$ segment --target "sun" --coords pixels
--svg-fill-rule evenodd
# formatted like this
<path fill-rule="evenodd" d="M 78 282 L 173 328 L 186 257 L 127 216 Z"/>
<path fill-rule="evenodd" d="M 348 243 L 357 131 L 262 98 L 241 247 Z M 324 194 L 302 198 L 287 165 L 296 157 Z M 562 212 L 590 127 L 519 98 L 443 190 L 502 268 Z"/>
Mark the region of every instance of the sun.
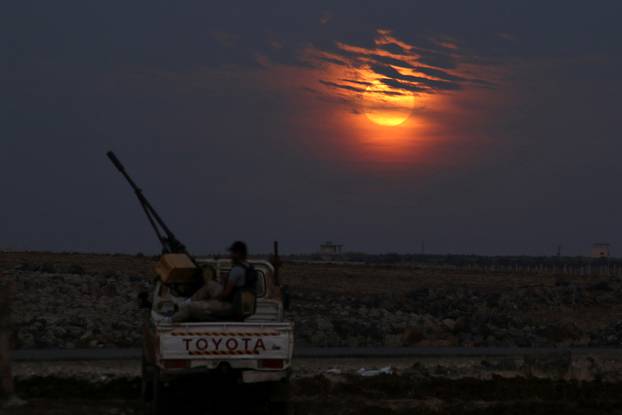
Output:
<path fill-rule="evenodd" d="M 381 81 L 375 80 L 368 86 L 363 94 L 363 111 L 367 118 L 374 123 L 383 126 L 397 126 L 405 122 L 411 114 L 415 103 L 414 95 L 410 92 L 388 86 Z"/>

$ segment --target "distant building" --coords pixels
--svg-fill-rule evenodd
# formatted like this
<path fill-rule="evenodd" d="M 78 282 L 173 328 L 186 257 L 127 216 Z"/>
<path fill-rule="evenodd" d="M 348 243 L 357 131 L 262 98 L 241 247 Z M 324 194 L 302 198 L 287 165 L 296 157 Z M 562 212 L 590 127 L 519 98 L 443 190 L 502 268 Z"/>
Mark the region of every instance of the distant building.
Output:
<path fill-rule="evenodd" d="M 609 258 L 610 254 L 610 244 L 608 243 L 594 243 L 592 246 L 592 258 Z"/>
<path fill-rule="evenodd" d="M 338 244 L 334 244 L 332 241 L 328 241 L 320 245 L 320 254 L 327 256 L 341 255 L 342 251 L 343 245 Z"/>

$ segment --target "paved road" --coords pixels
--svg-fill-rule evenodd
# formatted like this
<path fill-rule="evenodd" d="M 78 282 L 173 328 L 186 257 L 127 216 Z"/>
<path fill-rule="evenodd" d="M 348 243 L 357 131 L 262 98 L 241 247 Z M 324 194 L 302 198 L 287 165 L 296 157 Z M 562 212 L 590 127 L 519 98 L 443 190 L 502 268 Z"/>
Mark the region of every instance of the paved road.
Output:
<path fill-rule="evenodd" d="M 530 355 L 570 354 L 575 355 L 605 355 L 622 359 L 622 348 L 467 348 L 463 347 L 431 348 L 410 348 L 406 347 L 394 348 L 334 348 L 296 348 L 294 357 L 301 358 L 392 358 L 409 357 L 413 358 L 422 357 L 456 358 L 463 357 L 516 357 Z M 21 350 L 13 351 L 11 358 L 15 361 L 85 361 L 110 360 L 139 360 L 141 356 L 141 349 L 53 349 Z"/>

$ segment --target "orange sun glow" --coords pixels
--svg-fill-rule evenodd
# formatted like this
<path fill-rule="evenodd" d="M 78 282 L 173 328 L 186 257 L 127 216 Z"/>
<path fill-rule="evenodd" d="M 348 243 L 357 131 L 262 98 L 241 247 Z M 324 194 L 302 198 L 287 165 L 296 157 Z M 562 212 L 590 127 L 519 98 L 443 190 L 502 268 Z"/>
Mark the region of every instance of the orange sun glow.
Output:
<path fill-rule="evenodd" d="M 378 125 L 385 126 L 396 126 L 405 122 L 410 116 L 415 104 L 415 100 L 413 94 L 409 92 L 391 87 L 377 80 L 370 84 L 362 95 L 363 105 L 363 112 L 369 120 Z"/>

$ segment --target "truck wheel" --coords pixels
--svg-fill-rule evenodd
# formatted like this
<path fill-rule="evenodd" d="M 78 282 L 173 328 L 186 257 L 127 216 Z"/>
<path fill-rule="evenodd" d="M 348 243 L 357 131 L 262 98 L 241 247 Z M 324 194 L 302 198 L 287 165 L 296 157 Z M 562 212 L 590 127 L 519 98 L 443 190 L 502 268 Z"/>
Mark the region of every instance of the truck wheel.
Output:
<path fill-rule="evenodd" d="M 142 385 L 141 390 L 142 394 L 142 398 L 145 403 L 147 403 L 151 401 L 153 397 L 153 388 L 152 379 L 153 367 L 147 363 L 143 357 L 142 364 Z"/>
<path fill-rule="evenodd" d="M 157 370 L 152 379 L 151 386 L 152 391 L 151 408 L 150 415 L 161 415 L 166 413 L 166 409 L 165 407 L 166 403 L 164 393 L 165 393 L 162 382 L 159 376 Z"/>
<path fill-rule="evenodd" d="M 270 402 L 269 410 L 271 415 L 293 415 L 294 413 L 293 409 L 289 403 L 287 402 L 272 402 L 271 404 Z"/>
<path fill-rule="evenodd" d="M 153 367 L 147 367 L 143 374 L 142 387 L 144 410 L 145 415 L 161 415 L 166 413 L 163 385 L 162 381 L 160 380 L 159 371 Z"/>
<path fill-rule="evenodd" d="M 292 405 L 290 401 L 290 389 L 289 380 L 278 382 L 270 384 L 269 401 L 270 414 L 286 415 L 290 415 L 294 413 Z"/>
<path fill-rule="evenodd" d="M 142 398 L 143 402 L 148 403 L 153 399 L 153 392 L 152 383 L 150 379 L 146 379 L 143 375 L 142 382 L 142 386 L 141 390 L 142 394 Z"/>

